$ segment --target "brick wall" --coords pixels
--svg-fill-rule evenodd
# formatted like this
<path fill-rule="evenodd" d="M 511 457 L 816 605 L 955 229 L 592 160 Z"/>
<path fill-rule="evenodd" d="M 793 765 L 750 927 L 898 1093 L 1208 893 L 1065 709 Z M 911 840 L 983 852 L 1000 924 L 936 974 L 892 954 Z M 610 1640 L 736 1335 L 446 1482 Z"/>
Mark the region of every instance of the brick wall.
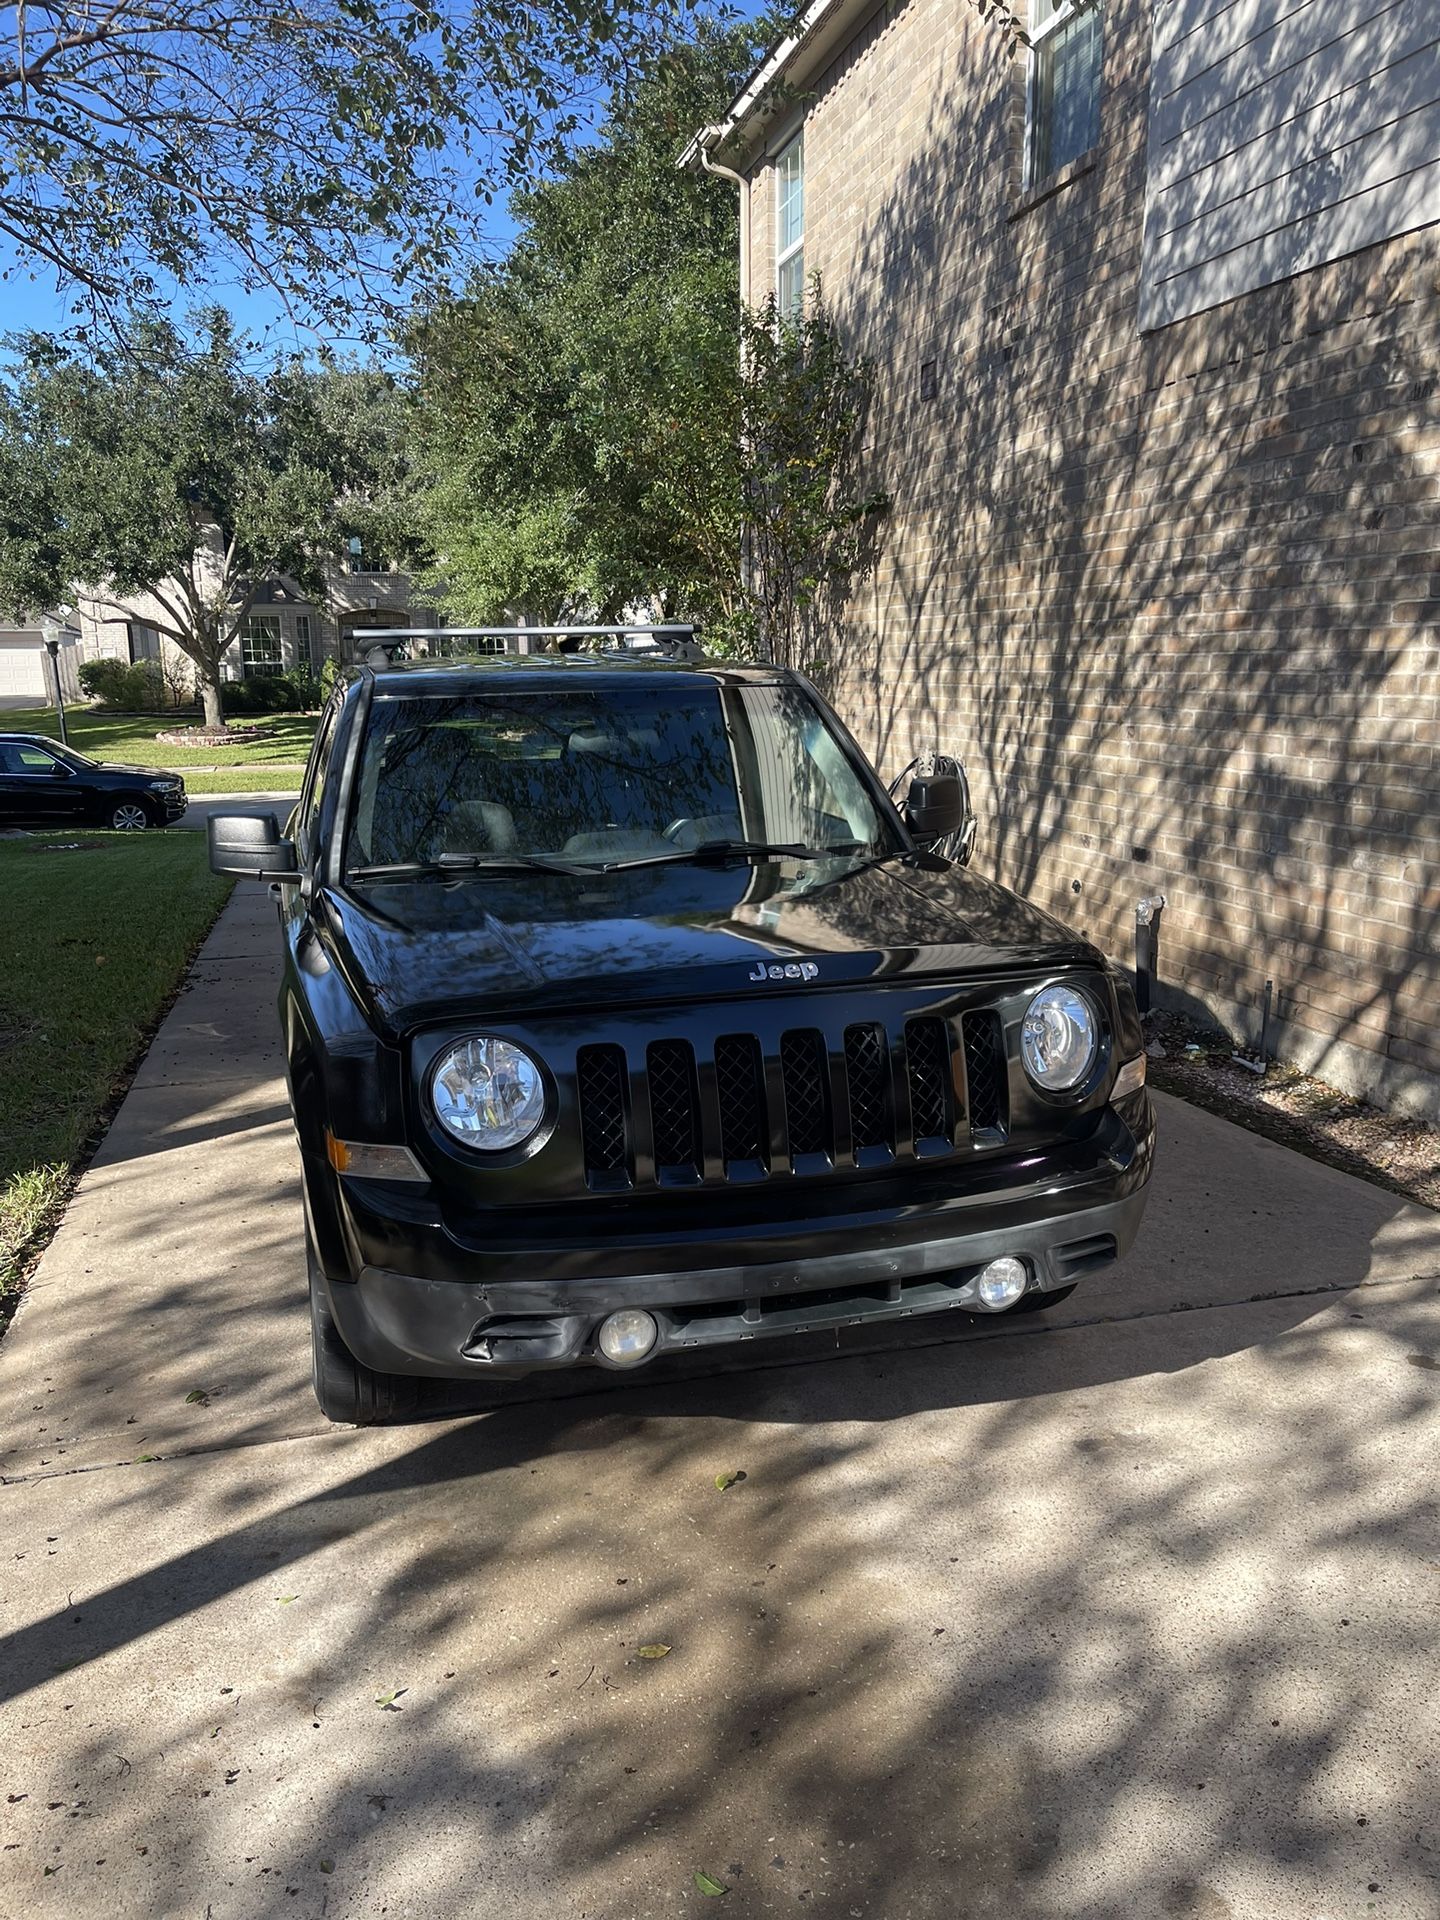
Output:
<path fill-rule="evenodd" d="M 1107 9 L 1102 144 L 1042 198 L 1022 199 L 1023 68 L 958 0 L 887 5 L 817 83 L 806 106 L 806 257 L 855 343 L 876 362 L 871 458 L 895 499 L 877 571 L 853 595 L 834 695 L 887 772 L 928 742 L 965 756 L 982 818 L 977 864 L 1128 957 L 1137 895 L 1163 890 L 1162 968 L 1173 990 L 1241 1022 L 1275 980 L 1286 1056 L 1379 1097 L 1440 1112 L 1440 232 L 1433 226 L 1141 338 L 1137 328 L 1149 45 L 1149 0 L 1113 0 Z M 752 298 L 773 281 L 773 184 L 762 161 L 747 195 Z M 921 399 L 921 367 L 932 361 L 934 398 Z"/>

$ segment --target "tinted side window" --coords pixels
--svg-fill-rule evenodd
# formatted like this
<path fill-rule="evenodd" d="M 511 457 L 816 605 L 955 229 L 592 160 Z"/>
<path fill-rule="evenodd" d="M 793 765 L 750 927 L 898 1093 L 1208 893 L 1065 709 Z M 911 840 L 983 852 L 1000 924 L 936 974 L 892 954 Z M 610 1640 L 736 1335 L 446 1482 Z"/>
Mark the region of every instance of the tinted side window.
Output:
<path fill-rule="evenodd" d="M 312 857 L 314 850 L 314 837 L 335 740 L 337 708 L 333 703 L 323 715 L 312 756 L 307 788 L 302 797 L 298 836 L 301 854 L 307 860 Z"/>
<path fill-rule="evenodd" d="M 56 758 L 44 750 L 25 743 L 9 745 L 4 751 L 8 764 L 6 770 L 15 773 L 31 773 L 50 774 L 57 765 Z"/>

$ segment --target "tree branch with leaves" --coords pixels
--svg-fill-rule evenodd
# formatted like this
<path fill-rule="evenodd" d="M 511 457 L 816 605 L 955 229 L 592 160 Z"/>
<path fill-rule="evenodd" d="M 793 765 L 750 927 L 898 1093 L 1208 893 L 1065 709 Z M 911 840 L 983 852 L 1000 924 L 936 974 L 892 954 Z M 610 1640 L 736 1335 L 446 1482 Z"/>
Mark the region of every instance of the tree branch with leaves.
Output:
<path fill-rule="evenodd" d="M 126 346 L 86 355 L 35 335 L 21 341 L 19 362 L 0 384 L 0 607 L 18 615 L 84 594 L 119 612 L 138 594 L 153 603 L 146 619 L 193 663 L 208 725 L 223 724 L 221 672 L 263 582 L 279 578 L 316 601 L 325 594 L 327 566 L 353 536 L 398 562 L 422 558 L 410 484 L 404 398 L 392 375 L 332 360 L 254 362 L 249 343 L 214 309 L 192 339 L 168 322 L 145 322 Z"/>
<path fill-rule="evenodd" d="M 123 337 L 131 309 L 162 306 L 173 287 L 211 284 L 221 272 L 248 290 L 271 289 L 295 319 L 329 330 L 384 331 L 418 289 L 449 280 L 455 261 L 478 243 L 480 217 L 495 195 L 537 169 L 561 163 L 598 102 L 673 34 L 689 0 L 509 0 L 466 8 L 428 0 L 24 0 L 0 7 L 0 244 L 15 260 L 0 277 L 43 274 L 72 292 L 89 337 Z"/>

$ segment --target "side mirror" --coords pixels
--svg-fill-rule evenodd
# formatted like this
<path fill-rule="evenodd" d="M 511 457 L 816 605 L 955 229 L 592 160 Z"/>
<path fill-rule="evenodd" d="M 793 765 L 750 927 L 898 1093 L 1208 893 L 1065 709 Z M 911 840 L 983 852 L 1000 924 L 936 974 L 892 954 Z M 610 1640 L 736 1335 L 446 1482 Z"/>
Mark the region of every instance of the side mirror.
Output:
<path fill-rule="evenodd" d="M 957 771 L 916 776 L 909 788 L 905 805 L 906 819 L 917 842 L 928 851 L 939 854 L 962 866 L 968 866 L 973 853 L 978 825 L 970 797 L 968 781 L 962 764 L 949 762 Z"/>
<path fill-rule="evenodd" d="M 58 762 L 52 762 L 50 770 L 50 777 L 54 779 L 69 779 L 72 769 Z"/>
<path fill-rule="evenodd" d="M 274 813 L 251 812 L 210 816 L 207 825 L 209 865 L 216 874 L 267 882 L 296 880 L 300 872 L 294 842 L 281 837 Z"/>
<path fill-rule="evenodd" d="M 906 799 L 906 819 L 916 839 L 925 842 L 938 840 L 961 831 L 969 812 L 966 795 L 959 777 L 949 774 L 938 774 L 927 777 L 918 777 L 911 782 Z"/>

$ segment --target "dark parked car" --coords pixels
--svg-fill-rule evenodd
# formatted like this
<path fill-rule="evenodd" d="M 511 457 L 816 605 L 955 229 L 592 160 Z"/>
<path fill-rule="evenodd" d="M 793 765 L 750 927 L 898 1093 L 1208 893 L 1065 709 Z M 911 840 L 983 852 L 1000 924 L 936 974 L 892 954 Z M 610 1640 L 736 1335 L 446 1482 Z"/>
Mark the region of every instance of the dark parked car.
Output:
<path fill-rule="evenodd" d="M 189 802 L 182 777 L 159 768 L 97 762 L 44 736 L 0 732 L 0 824 L 67 827 L 79 823 L 128 830 L 170 825 L 182 817 Z"/>
<path fill-rule="evenodd" d="M 323 715 L 290 834 L 258 812 L 209 821 L 216 871 L 276 882 L 286 949 L 280 1009 L 303 1170 L 317 1398 L 332 1419 L 367 1422 L 405 1414 L 424 1375 L 480 1378 L 583 1363 L 630 1368 L 662 1355 L 785 1333 L 940 1312 L 1011 1312 L 1050 1305 L 1128 1248 L 1142 1214 L 1154 1140 L 1141 1031 L 1129 983 L 1094 947 L 1015 895 L 922 847 L 962 828 L 960 782 L 951 774 L 914 781 L 902 814 L 835 716 L 805 680 L 783 671 L 603 655 L 364 667 L 339 689 Z"/>

